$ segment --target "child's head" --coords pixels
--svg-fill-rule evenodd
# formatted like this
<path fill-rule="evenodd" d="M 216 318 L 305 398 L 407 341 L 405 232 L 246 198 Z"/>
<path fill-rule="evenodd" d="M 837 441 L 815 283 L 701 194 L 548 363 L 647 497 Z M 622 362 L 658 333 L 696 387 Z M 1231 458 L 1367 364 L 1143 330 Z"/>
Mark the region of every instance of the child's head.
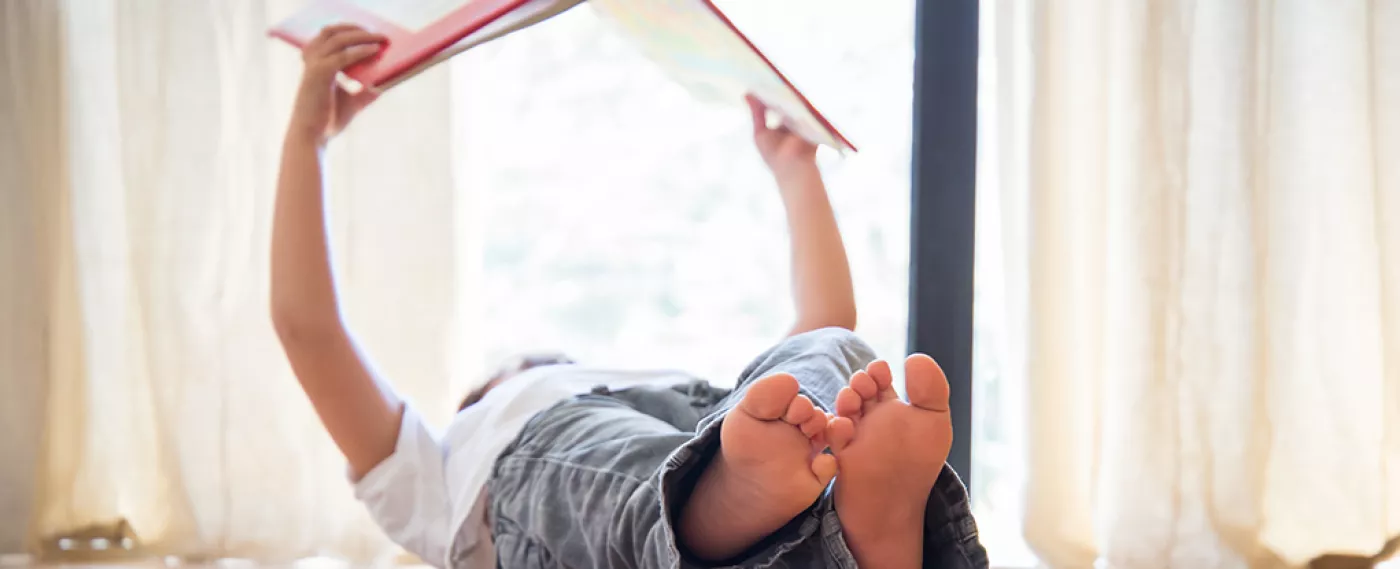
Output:
<path fill-rule="evenodd" d="M 469 393 L 462 401 L 459 407 L 459 412 L 480 401 L 492 388 L 517 375 L 533 368 L 574 363 L 572 359 L 560 353 L 533 353 L 513 357 L 501 365 L 485 384 Z"/>

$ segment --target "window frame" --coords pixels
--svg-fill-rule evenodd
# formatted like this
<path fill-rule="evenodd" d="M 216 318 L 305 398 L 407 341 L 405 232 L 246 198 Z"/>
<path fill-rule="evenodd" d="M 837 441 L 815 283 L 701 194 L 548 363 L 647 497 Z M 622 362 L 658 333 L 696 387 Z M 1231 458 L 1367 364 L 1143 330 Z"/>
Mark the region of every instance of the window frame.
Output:
<path fill-rule="evenodd" d="M 977 106 L 979 38 L 979 0 L 916 0 L 912 147 L 911 152 L 911 228 L 909 314 L 909 351 L 928 354 L 939 362 L 950 383 L 950 407 L 955 435 L 948 461 L 970 489 L 972 482 L 972 389 L 977 137 Z"/>

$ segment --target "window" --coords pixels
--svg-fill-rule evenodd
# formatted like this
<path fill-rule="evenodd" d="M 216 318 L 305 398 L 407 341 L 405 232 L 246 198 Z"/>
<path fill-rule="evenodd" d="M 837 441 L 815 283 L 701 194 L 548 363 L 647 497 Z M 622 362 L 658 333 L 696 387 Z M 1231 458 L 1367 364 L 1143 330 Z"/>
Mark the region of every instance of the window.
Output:
<path fill-rule="evenodd" d="M 997 137 L 999 98 L 996 69 L 995 3 L 973 0 L 922 2 L 915 40 L 920 51 L 915 99 L 915 118 L 913 292 L 911 339 L 914 348 L 935 355 L 949 376 L 956 439 L 948 460 L 969 483 L 982 540 L 995 567 L 1029 567 L 1038 564 L 1025 545 L 1021 529 L 1025 458 L 1021 396 L 1008 344 L 1016 327 L 1007 320 L 1007 304 L 1016 297 L 1007 293 L 1001 242 L 1001 181 L 997 175 L 1003 146 Z"/>
<path fill-rule="evenodd" d="M 483 356 L 487 364 L 523 350 L 561 350 L 588 364 L 632 368 L 679 368 L 729 386 L 749 360 L 780 338 L 792 323 L 785 222 L 779 197 L 751 142 L 747 113 L 741 105 L 720 109 L 693 100 L 584 5 L 533 28 L 472 51 L 455 61 L 465 153 L 459 164 L 480 218 L 481 267 L 478 317 L 484 321 Z M 721 8 L 861 150 L 848 158 L 824 154 L 821 159 L 852 263 L 860 315 L 860 332 L 884 357 L 901 358 L 905 351 L 907 322 L 909 183 L 913 0 L 874 1 L 856 10 L 837 0 L 767 0 L 763 2 L 719 2 Z"/>
<path fill-rule="evenodd" d="M 523 350 L 562 350 L 589 364 L 630 368 L 680 368 L 727 386 L 749 360 L 779 338 L 792 321 L 785 225 L 778 196 L 751 144 L 746 115 L 740 107 L 716 108 L 697 103 L 600 21 L 586 5 L 538 26 L 455 59 L 465 153 L 459 164 L 481 221 L 478 239 L 484 255 L 477 300 L 486 365 Z M 718 5 L 861 150 L 850 157 L 821 156 L 852 264 L 863 335 L 883 357 L 898 359 L 908 350 L 910 189 L 915 0 L 878 0 L 854 9 L 839 0 L 718 1 Z M 971 474 L 974 507 L 994 564 L 1000 567 L 1034 566 L 1020 529 L 1024 452 L 1018 393 L 1005 378 L 1007 329 L 998 242 L 1000 213 L 995 174 L 994 74 L 983 72 L 978 97 L 977 249 L 971 371 L 976 404 L 971 415 Z M 993 28 L 983 24 L 980 35 L 982 67 L 991 64 Z M 994 22 L 984 2 L 981 22 Z"/>
<path fill-rule="evenodd" d="M 981 2 L 979 30 L 978 141 L 976 217 L 976 249 L 974 302 L 972 471 L 974 512 L 993 563 L 999 567 L 1034 567 L 1038 562 L 1024 541 L 1022 527 L 1026 473 L 1024 378 L 1016 376 L 1025 368 L 1010 359 L 1018 352 L 1012 330 L 1023 330 L 1023 324 L 1009 320 L 1017 313 L 1015 287 L 1008 282 L 1002 244 L 1004 208 L 1016 205 L 1002 202 L 1009 192 L 1004 191 L 1000 160 L 1016 158 L 1002 154 L 1013 150 L 999 137 L 1000 111 L 1011 106 L 1000 104 L 999 98 L 1011 96 L 1002 90 L 1029 84 L 1026 77 L 1018 77 L 1005 84 L 999 82 L 998 48 L 1011 45 L 1010 41 L 998 41 L 997 2 Z"/>

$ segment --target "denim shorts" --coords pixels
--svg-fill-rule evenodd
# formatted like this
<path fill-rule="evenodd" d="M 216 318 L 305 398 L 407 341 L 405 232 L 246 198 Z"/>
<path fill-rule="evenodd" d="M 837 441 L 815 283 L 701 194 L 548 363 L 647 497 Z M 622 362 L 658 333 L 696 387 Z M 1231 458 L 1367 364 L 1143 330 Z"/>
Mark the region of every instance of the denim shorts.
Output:
<path fill-rule="evenodd" d="M 677 508 L 690 494 L 700 473 L 719 448 L 719 426 L 752 381 L 780 372 L 797 377 L 803 393 L 819 407 L 831 412 L 837 392 L 845 386 L 851 374 L 875 359 L 871 349 L 852 333 L 842 329 L 825 329 L 790 337 L 761 355 L 743 372 L 735 390 L 717 389 L 700 380 L 677 386 L 638 387 L 614 392 L 603 388 L 561 403 L 536 415 L 497 460 L 487 491 L 491 501 L 492 532 L 499 567 L 514 569 L 552 568 L 643 569 L 716 567 L 689 556 L 678 542 L 673 524 Z M 828 490 L 807 511 L 724 567 L 857 569 L 856 564 L 842 536 L 841 525 Z M 926 502 L 923 568 L 972 569 L 988 567 L 986 551 L 980 544 L 965 487 L 946 464 Z"/>

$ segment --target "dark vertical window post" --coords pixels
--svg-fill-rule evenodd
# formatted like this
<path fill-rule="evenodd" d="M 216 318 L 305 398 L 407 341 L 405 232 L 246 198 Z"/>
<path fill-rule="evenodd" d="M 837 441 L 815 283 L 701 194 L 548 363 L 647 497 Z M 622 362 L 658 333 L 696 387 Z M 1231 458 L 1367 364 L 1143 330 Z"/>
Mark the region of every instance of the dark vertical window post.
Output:
<path fill-rule="evenodd" d="M 947 374 L 951 387 L 951 402 L 955 439 L 948 461 L 970 485 L 971 463 L 973 292 L 978 60 L 978 0 L 916 0 L 912 173 L 910 303 L 910 349 L 928 354 L 938 361 Z"/>

